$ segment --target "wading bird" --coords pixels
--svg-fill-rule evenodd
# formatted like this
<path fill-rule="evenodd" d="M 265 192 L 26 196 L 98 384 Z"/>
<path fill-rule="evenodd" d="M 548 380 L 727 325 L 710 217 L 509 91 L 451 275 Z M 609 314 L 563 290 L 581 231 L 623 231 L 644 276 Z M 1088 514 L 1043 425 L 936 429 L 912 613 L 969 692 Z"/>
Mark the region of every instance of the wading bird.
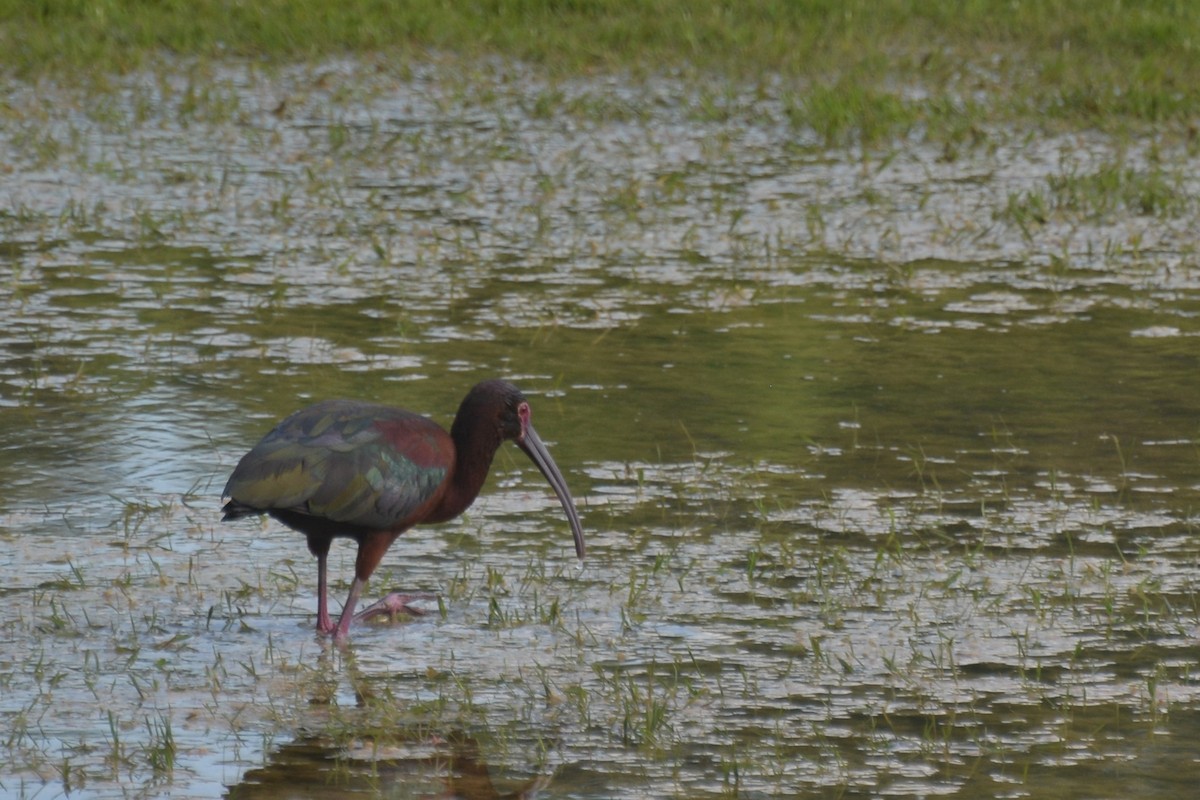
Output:
<path fill-rule="evenodd" d="M 578 558 L 584 558 L 585 546 L 579 517 L 564 478 L 532 426 L 529 402 L 513 384 L 493 379 L 477 384 L 462 401 L 449 433 L 428 418 L 402 409 L 348 400 L 332 400 L 312 405 L 285 418 L 239 461 L 223 491 L 225 521 L 264 513 L 306 536 L 310 552 L 318 558 L 318 630 L 345 641 L 352 621 L 406 609 L 413 600 L 429 596 L 392 593 L 355 616 L 355 609 L 365 584 L 396 537 L 414 525 L 448 521 L 465 511 L 478 496 L 500 443 L 510 438 L 531 458 L 555 491 L 568 517 Z M 358 544 L 354 578 L 337 626 L 332 625 L 327 602 L 327 555 L 335 537 L 353 538 Z"/>

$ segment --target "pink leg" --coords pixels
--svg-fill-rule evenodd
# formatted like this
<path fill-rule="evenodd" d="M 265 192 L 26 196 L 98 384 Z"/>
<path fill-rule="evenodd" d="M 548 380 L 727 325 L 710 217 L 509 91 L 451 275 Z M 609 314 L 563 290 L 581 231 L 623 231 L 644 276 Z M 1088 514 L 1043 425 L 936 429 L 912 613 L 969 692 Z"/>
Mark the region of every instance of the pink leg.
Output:
<path fill-rule="evenodd" d="M 318 555 L 318 612 L 317 629 L 319 633 L 328 634 L 333 632 L 335 628 L 328 612 L 327 585 L 327 554 Z"/>
<path fill-rule="evenodd" d="M 350 624 L 354 617 L 354 610 L 366 582 L 356 577 L 352 584 L 349 595 L 343 609 L 334 634 L 334 641 L 341 643 L 347 641 Z"/>
<path fill-rule="evenodd" d="M 423 610 L 409 605 L 418 600 L 436 599 L 436 595 L 428 593 L 420 593 L 406 594 L 393 592 L 355 615 L 354 611 L 366 582 L 356 577 L 352 584 L 350 592 L 335 630 L 333 631 L 335 641 L 340 643 L 346 641 L 351 622 L 360 622 L 383 614 L 396 615 L 402 611 L 416 615 L 425 614 Z"/>

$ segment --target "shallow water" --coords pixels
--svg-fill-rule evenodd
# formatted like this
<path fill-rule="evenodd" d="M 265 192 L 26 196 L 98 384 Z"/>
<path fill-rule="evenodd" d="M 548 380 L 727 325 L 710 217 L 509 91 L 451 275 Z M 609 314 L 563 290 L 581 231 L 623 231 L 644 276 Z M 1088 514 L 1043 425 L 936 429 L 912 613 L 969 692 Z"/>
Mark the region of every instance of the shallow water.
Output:
<path fill-rule="evenodd" d="M 724 796 L 1189 797 L 1200 774 L 1197 565 L 1200 274 L 1188 241 L 1192 216 L 1064 210 L 1024 229 L 1006 215 L 1012 196 L 1108 162 L 1149 170 L 1149 144 L 997 133 L 954 157 L 916 141 L 876 154 L 829 151 L 787 124 L 776 86 L 724 92 L 675 81 L 551 83 L 524 68 L 440 63 L 400 70 L 353 61 L 270 72 L 241 65 L 126 78 L 100 99 L 55 86 L 14 87 L 3 107 L 0 381 L 0 581 L 9 612 L 0 632 L 1 793 L 15 797 L 151 795 L 262 797 L 544 794 L 569 797 Z M 344 651 L 314 636 L 315 566 L 300 537 L 272 524 L 219 522 L 219 492 L 234 462 L 278 418 L 309 400 L 343 395 L 403 404 L 445 423 L 471 383 L 501 374 L 530 394 L 536 422 L 580 503 L 591 552 L 579 567 L 555 498 L 514 448 L 502 450 L 484 495 L 464 519 L 405 535 L 370 584 L 437 591 L 425 617 L 359 628 Z M 335 600 L 345 594 L 354 554 L 344 545 L 332 558 Z M 1155 150 L 1184 176 L 1198 174 L 1188 153 Z M 1194 208 L 1195 186 L 1180 182 L 1179 202 Z"/>

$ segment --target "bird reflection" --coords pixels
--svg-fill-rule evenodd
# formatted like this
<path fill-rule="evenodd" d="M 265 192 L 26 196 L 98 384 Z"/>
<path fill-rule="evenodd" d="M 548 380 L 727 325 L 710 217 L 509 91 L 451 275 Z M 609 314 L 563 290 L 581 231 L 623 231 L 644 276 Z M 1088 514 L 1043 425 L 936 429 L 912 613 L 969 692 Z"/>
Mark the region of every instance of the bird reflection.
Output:
<path fill-rule="evenodd" d="M 498 788 L 493 780 L 491 769 L 484 759 L 477 739 L 463 731 L 454 731 L 443 736 L 428 736 L 406 740 L 400 738 L 390 743 L 362 739 L 347 747 L 339 747 L 324 737 L 301 738 L 278 749 L 267 766 L 247 771 L 237 785 L 230 787 L 227 797 L 237 800 L 249 798 L 339 798 L 351 793 L 367 793 L 388 796 L 411 796 L 436 800 L 532 800 L 551 783 L 550 775 L 541 775 L 512 787 Z"/>

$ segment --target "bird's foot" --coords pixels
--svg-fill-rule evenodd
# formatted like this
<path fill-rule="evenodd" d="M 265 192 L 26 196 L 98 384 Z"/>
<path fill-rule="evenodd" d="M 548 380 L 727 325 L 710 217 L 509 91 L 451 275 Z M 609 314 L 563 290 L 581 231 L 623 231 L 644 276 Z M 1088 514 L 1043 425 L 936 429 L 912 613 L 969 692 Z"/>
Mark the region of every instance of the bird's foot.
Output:
<path fill-rule="evenodd" d="M 392 592 L 356 614 L 352 620 L 357 623 L 385 614 L 394 619 L 399 613 L 405 613 L 415 616 L 421 616 L 427 612 L 423 609 L 410 604 L 423 600 L 436 600 L 438 595 L 430 593 L 406 593 Z"/>

